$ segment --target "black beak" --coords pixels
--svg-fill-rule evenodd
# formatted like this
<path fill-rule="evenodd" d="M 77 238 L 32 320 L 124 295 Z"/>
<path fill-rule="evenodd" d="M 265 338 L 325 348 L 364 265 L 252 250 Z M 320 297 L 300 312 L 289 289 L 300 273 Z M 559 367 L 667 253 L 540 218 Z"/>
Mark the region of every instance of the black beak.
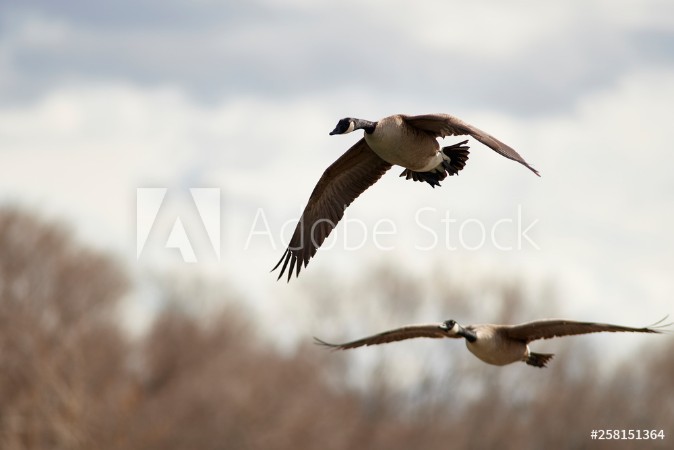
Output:
<path fill-rule="evenodd" d="M 337 129 L 336 127 L 334 130 L 329 133 L 329 135 L 333 135 L 338 134 Z"/>

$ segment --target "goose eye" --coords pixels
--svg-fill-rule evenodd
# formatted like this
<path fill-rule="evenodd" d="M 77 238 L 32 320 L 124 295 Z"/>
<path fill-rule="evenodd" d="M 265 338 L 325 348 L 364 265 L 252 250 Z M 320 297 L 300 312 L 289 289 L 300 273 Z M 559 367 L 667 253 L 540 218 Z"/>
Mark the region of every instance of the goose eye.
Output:
<path fill-rule="evenodd" d="M 449 330 L 451 330 L 454 326 L 456 322 L 453 320 L 448 320 L 444 322 L 445 327 Z"/>

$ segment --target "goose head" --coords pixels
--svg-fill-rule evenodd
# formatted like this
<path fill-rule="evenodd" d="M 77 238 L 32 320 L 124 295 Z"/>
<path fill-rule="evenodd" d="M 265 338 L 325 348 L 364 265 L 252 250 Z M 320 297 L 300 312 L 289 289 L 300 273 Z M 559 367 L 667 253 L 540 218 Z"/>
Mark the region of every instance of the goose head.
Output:
<path fill-rule="evenodd" d="M 351 132 L 355 130 L 355 120 L 351 118 L 344 118 L 339 121 L 333 131 L 329 133 L 330 135 L 341 134 L 346 134 Z"/>
<path fill-rule="evenodd" d="M 349 133 L 358 129 L 362 129 L 369 133 L 373 132 L 376 126 L 377 122 L 373 122 L 361 119 L 351 118 L 342 118 L 337 124 L 334 130 L 328 134 L 332 135 L 341 134 L 345 134 Z"/>
<path fill-rule="evenodd" d="M 462 337 L 471 342 L 475 342 L 477 336 L 475 332 L 471 330 L 467 329 L 460 325 L 455 321 L 450 319 L 445 321 L 440 325 L 441 329 L 446 330 L 450 336 L 455 336 Z"/>

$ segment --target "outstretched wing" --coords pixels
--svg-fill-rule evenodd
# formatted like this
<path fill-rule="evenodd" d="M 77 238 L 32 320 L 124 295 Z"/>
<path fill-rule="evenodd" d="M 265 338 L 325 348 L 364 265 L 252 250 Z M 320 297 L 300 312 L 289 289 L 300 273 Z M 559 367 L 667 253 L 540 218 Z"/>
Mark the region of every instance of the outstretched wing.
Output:
<path fill-rule="evenodd" d="M 567 320 L 549 319 L 530 322 L 513 326 L 504 326 L 505 332 L 508 337 L 528 342 L 540 339 L 547 339 L 555 337 L 603 332 L 627 332 L 650 333 L 659 333 L 671 324 L 659 325 L 664 319 L 648 327 L 636 328 L 610 324 L 589 322 L 580 322 Z"/>
<path fill-rule="evenodd" d="M 357 340 L 345 343 L 337 344 L 328 343 L 315 337 L 316 343 L 325 346 L 338 350 L 343 350 L 366 346 L 382 344 L 409 339 L 422 337 L 427 338 L 456 338 L 460 336 L 449 335 L 446 329 L 441 328 L 441 323 L 434 324 L 412 325 L 387 331 Z"/>
<path fill-rule="evenodd" d="M 469 135 L 498 153 L 507 158 L 518 162 L 533 171 L 536 175 L 540 176 L 539 172 L 527 163 L 522 156 L 517 153 L 514 149 L 487 133 L 471 125 L 464 122 L 459 118 L 446 114 L 432 114 L 413 116 L 402 116 L 403 120 L 411 126 L 429 133 L 437 137 L 441 137 L 459 135 Z"/>
<path fill-rule="evenodd" d="M 288 268 L 288 282 L 295 268 L 297 277 L 302 267 L 307 265 L 318 249 L 344 215 L 344 210 L 363 192 L 380 178 L 392 166 L 372 151 L 363 138 L 348 150 L 324 172 L 313 191 L 285 252 L 272 271 L 282 264 L 279 279 Z"/>

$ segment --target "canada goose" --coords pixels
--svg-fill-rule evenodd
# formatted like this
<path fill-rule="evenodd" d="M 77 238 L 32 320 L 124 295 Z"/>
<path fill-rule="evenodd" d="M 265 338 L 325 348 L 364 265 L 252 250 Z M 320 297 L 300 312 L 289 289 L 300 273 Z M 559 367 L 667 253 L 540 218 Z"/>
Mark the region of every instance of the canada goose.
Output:
<path fill-rule="evenodd" d="M 313 191 L 285 252 L 272 271 L 283 263 L 278 279 L 282 277 L 288 267 L 288 282 L 296 266 L 296 277 L 306 265 L 342 217 L 346 208 L 363 192 L 374 183 L 394 164 L 405 168 L 400 176 L 417 181 L 425 181 L 435 188 L 448 175 L 455 175 L 465 166 L 469 151 L 465 141 L 441 149 L 436 138 L 457 135 L 469 135 L 503 156 L 518 162 L 540 176 L 537 170 L 532 167 L 512 148 L 485 132 L 448 114 L 429 114 L 415 116 L 393 115 L 374 122 L 361 119 L 345 118 L 339 121 L 330 135 L 349 133 L 359 129 L 364 130 L 364 137 L 349 149 L 324 172 Z"/>
<path fill-rule="evenodd" d="M 540 339 L 600 332 L 624 332 L 661 333 L 663 329 L 673 324 L 662 324 L 666 317 L 652 325 L 642 328 L 634 328 L 610 324 L 552 319 L 535 321 L 517 325 L 506 325 L 484 324 L 461 326 L 453 320 L 447 320 L 441 323 L 406 326 L 342 344 L 333 344 L 314 338 L 317 343 L 338 350 L 345 350 L 365 346 L 381 344 L 419 337 L 436 338 L 465 338 L 468 350 L 481 360 L 489 364 L 501 366 L 520 361 L 535 367 L 544 367 L 554 354 L 533 353 L 529 350 L 528 343 Z"/>

